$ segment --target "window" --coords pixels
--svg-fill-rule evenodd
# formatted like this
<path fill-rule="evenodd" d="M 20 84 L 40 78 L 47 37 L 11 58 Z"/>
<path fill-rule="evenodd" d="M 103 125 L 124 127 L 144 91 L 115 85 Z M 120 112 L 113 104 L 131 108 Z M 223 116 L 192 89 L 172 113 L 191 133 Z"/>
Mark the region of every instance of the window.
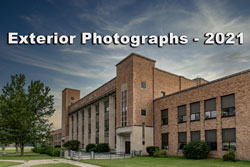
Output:
<path fill-rule="evenodd" d="M 107 118 L 105 121 L 105 131 L 109 131 L 109 120 Z"/>
<path fill-rule="evenodd" d="M 142 81 L 141 84 L 141 88 L 146 88 L 146 82 Z"/>
<path fill-rule="evenodd" d="M 162 149 L 168 149 L 168 133 L 164 133 L 161 135 L 162 139 Z"/>
<path fill-rule="evenodd" d="M 163 97 L 167 94 L 163 91 L 161 92 L 162 96 Z"/>
<path fill-rule="evenodd" d="M 223 150 L 227 150 L 231 149 L 236 150 L 236 129 L 234 128 L 230 128 L 232 129 L 222 129 L 222 144 Z"/>
<path fill-rule="evenodd" d="M 105 112 L 109 112 L 110 108 L 109 107 L 109 100 L 108 100 L 104 102 L 104 110 Z"/>
<path fill-rule="evenodd" d="M 84 135 L 84 109 L 82 112 L 82 136 L 85 136 Z M 85 137 L 83 137 L 83 138 L 84 138 Z"/>
<path fill-rule="evenodd" d="M 141 114 L 142 116 L 146 116 L 146 109 L 141 109 Z"/>
<path fill-rule="evenodd" d="M 217 150 L 217 133 L 216 135 L 217 131 L 215 130 L 206 130 L 205 133 L 205 140 L 208 145 L 209 147 L 210 145 L 211 150 Z"/>
<path fill-rule="evenodd" d="M 200 119 L 200 102 L 198 102 L 190 104 L 190 113 L 191 115 L 190 120 L 193 121 L 199 121 Z"/>
<path fill-rule="evenodd" d="M 186 136 L 186 132 L 178 132 L 178 147 L 180 150 L 183 149 L 184 145 L 185 146 L 187 142 Z"/>
<path fill-rule="evenodd" d="M 143 140 L 142 144 L 145 145 L 145 123 L 142 123 L 142 142 Z"/>
<path fill-rule="evenodd" d="M 71 100 L 74 100 L 74 97 L 71 97 Z"/>
<path fill-rule="evenodd" d="M 178 106 L 178 123 L 181 123 L 186 122 L 186 105 L 181 105 L 183 106 Z"/>
<path fill-rule="evenodd" d="M 122 105 L 122 109 L 121 107 L 122 113 L 121 112 L 122 116 L 121 114 L 122 120 L 122 127 L 127 126 L 127 90 L 123 90 L 125 91 L 122 91 L 122 98 L 121 96 L 122 99 L 121 101 Z"/>
<path fill-rule="evenodd" d="M 223 117 L 234 116 L 235 114 L 235 98 L 234 94 L 230 95 L 229 95 L 221 97 L 222 109 L 222 115 Z"/>
<path fill-rule="evenodd" d="M 167 125 L 168 123 L 168 109 L 163 109 L 165 110 L 161 110 L 161 124 L 163 125 Z"/>
<path fill-rule="evenodd" d="M 96 106 L 95 104 L 96 112 L 96 116 L 99 116 L 99 104 L 97 104 Z"/>
<path fill-rule="evenodd" d="M 191 141 L 200 141 L 200 131 L 191 131 Z"/>
<path fill-rule="evenodd" d="M 74 118 L 72 114 L 71 118 L 72 126 L 72 139 L 73 141 L 74 131 Z"/>
<path fill-rule="evenodd" d="M 205 119 L 211 119 L 216 118 L 216 100 L 214 97 L 213 99 L 205 100 L 205 105 L 204 103 L 205 107 Z"/>
<path fill-rule="evenodd" d="M 78 134 L 79 134 L 78 130 L 79 118 L 78 111 L 76 117 L 77 121 L 76 128 L 77 139 L 78 141 Z"/>
<path fill-rule="evenodd" d="M 91 136 L 91 108 L 88 108 L 88 137 L 90 140 Z"/>

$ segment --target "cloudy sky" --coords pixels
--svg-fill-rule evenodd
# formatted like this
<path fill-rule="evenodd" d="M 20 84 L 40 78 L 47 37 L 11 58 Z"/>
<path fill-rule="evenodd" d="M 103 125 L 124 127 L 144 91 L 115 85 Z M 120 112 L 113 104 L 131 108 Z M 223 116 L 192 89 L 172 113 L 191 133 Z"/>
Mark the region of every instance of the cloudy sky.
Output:
<path fill-rule="evenodd" d="M 156 60 L 156 66 L 164 70 L 193 79 L 197 77 L 202 77 L 208 80 L 213 80 L 223 76 L 244 70 L 250 68 L 249 42 L 250 36 L 250 1 L 237 0 L 212 1 L 191 1 L 183 0 L 177 1 L 157 0 L 153 1 L 127 0 L 96 1 L 90 0 L 30 0 L 24 1 L 16 0 L 0 1 L 0 88 L 2 89 L 5 84 L 10 81 L 10 76 L 19 73 L 24 73 L 27 78 L 27 83 L 31 80 L 40 80 L 50 87 L 55 98 L 55 105 L 56 111 L 51 121 L 54 122 L 54 128 L 60 128 L 61 124 L 61 91 L 65 88 L 71 88 L 80 89 L 82 97 L 107 81 L 115 77 L 116 73 L 115 64 L 132 52 L 134 52 Z M 79 38 L 75 41 L 74 45 L 23 45 L 15 46 L 6 44 L 7 32 L 17 32 L 22 35 L 33 33 L 47 35 L 57 32 L 60 34 L 72 35 L 73 33 L 79 37 L 81 32 L 96 32 L 102 35 L 111 35 L 115 33 L 122 35 L 166 35 L 169 31 L 179 35 L 187 35 L 189 38 L 189 43 L 183 46 L 167 45 L 161 48 L 154 46 L 144 45 L 137 48 L 130 48 L 129 46 L 115 45 L 80 45 Z M 204 46 L 202 41 L 206 32 L 223 32 L 244 33 L 244 45 L 225 46 L 221 45 L 213 46 Z M 190 39 L 194 37 L 200 37 L 201 41 L 198 43 L 192 43 Z"/>

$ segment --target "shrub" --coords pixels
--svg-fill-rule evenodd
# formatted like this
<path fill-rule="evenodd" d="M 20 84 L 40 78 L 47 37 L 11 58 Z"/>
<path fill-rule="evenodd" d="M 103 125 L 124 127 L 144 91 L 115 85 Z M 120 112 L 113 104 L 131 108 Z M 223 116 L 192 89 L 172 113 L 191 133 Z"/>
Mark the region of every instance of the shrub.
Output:
<path fill-rule="evenodd" d="M 60 151 L 64 149 L 60 148 L 55 148 L 48 146 L 44 147 L 36 147 L 32 149 L 33 152 L 43 154 L 47 154 L 51 156 L 58 156 L 59 158 L 60 154 Z"/>
<path fill-rule="evenodd" d="M 152 156 L 153 156 L 156 151 L 159 151 L 159 147 L 157 146 L 148 146 L 146 149 L 149 155 Z"/>
<path fill-rule="evenodd" d="M 224 155 L 223 156 L 223 161 L 231 161 L 235 162 L 236 160 L 235 156 L 236 158 L 235 151 L 231 149 L 230 149 L 228 153 Z"/>
<path fill-rule="evenodd" d="M 100 152 L 109 152 L 110 150 L 109 145 L 105 143 L 101 143 L 103 144 L 97 144 L 96 149 L 95 151 Z"/>
<path fill-rule="evenodd" d="M 168 157 L 167 152 L 168 151 L 164 150 L 161 152 L 161 157 L 166 158 Z"/>
<path fill-rule="evenodd" d="M 161 152 L 159 151 L 155 151 L 153 155 L 155 157 L 161 157 Z"/>
<path fill-rule="evenodd" d="M 55 145 L 54 148 L 61 148 L 61 145 Z"/>
<path fill-rule="evenodd" d="M 96 144 L 88 144 L 86 147 L 86 152 L 96 151 Z"/>
<path fill-rule="evenodd" d="M 208 154 L 210 150 L 210 148 L 205 142 L 197 141 L 193 141 L 184 146 L 183 151 L 184 157 L 188 159 L 203 159 L 207 158 Z"/>
<path fill-rule="evenodd" d="M 65 142 L 63 146 L 67 149 L 70 150 L 77 151 L 79 147 L 80 142 L 77 140 L 70 140 L 72 141 L 67 141 L 66 144 Z"/>

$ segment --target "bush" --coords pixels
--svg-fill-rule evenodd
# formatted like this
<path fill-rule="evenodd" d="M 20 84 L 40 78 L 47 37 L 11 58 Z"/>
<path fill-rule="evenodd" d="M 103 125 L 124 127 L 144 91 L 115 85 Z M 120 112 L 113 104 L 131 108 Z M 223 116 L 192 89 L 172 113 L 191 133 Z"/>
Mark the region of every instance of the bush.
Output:
<path fill-rule="evenodd" d="M 155 157 L 161 157 L 161 152 L 159 151 L 155 151 L 153 155 Z"/>
<path fill-rule="evenodd" d="M 203 159 L 207 158 L 208 154 L 210 150 L 210 147 L 204 142 L 197 141 L 193 141 L 184 146 L 183 151 L 184 157 L 188 159 Z"/>
<path fill-rule="evenodd" d="M 96 149 L 95 151 L 100 152 L 109 152 L 110 150 L 109 145 L 105 143 L 101 143 L 103 144 L 97 144 Z"/>
<path fill-rule="evenodd" d="M 88 144 L 86 147 L 86 152 L 96 151 L 96 144 Z"/>
<path fill-rule="evenodd" d="M 148 146 L 146 149 L 149 155 L 152 156 L 153 156 L 156 151 L 159 151 L 159 147 L 157 146 Z"/>
<path fill-rule="evenodd" d="M 63 146 L 67 149 L 70 150 L 77 151 L 79 147 L 80 143 L 78 140 L 70 140 L 72 141 L 67 141 L 66 144 L 65 142 Z"/>
<path fill-rule="evenodd" d="M 33 152 L 41 154 L 47 154 L 51 156 L 55 156 L 59 157 L 60 155 L 60 151 L 64 149 L 60 148 L 55 148 L 48 146 L 44 147 L 36 147 L 32 149 Z"/>
<path fill-rule="evenodd" d="M 61 145 L 55 145 L 54 148 L 61 148 Z"/>
<path fill-rule="evenodd" d="M 223 161 L 231 161 L 235 162 L 236 161 L 236 157 L 235 152 L 234 150 L 230 149 L 228 153 L 223 156 Z"/>
<path fill-rule="evenodd" d="M 164 151 L 155 151 L 153 155 L 154 157 L 158 157 L 167 158 L 167 154 L 166 150 L 162 150 Z"/>

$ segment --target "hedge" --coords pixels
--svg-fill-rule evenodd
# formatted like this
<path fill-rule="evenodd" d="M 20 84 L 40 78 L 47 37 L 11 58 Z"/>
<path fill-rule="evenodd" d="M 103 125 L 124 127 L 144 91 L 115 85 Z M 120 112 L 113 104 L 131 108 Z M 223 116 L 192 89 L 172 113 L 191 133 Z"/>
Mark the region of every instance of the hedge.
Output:
<path fill-rule="evenodd" d="M 159 147 L 157 146 L 148 146 L 146 149 L 148 153 L 150 156 L 154 156 L 154 153 L 158 151 L 159 151 Z"/>
<path fill-rule="evenodd" d="M 193 141 L 184 146 L 183 151 L 182 149 L 185 158 L 190 159 L 203 159 L 207 158 L 208 154 L 210 150 L 210 148 L 207 144 L 206 142 L 200 141 Z"/>
<path fill-rule="evenodd" d="M 59 157 L 60 155 L 60 151 L 64 149 L 60 148 L 54 148 L 50 146 L 45 146 L 47 147 L 34 147 L 32 150 L 33 152 L 41 154 L 47 154 L 51 156 L 54 156 Z"/>

